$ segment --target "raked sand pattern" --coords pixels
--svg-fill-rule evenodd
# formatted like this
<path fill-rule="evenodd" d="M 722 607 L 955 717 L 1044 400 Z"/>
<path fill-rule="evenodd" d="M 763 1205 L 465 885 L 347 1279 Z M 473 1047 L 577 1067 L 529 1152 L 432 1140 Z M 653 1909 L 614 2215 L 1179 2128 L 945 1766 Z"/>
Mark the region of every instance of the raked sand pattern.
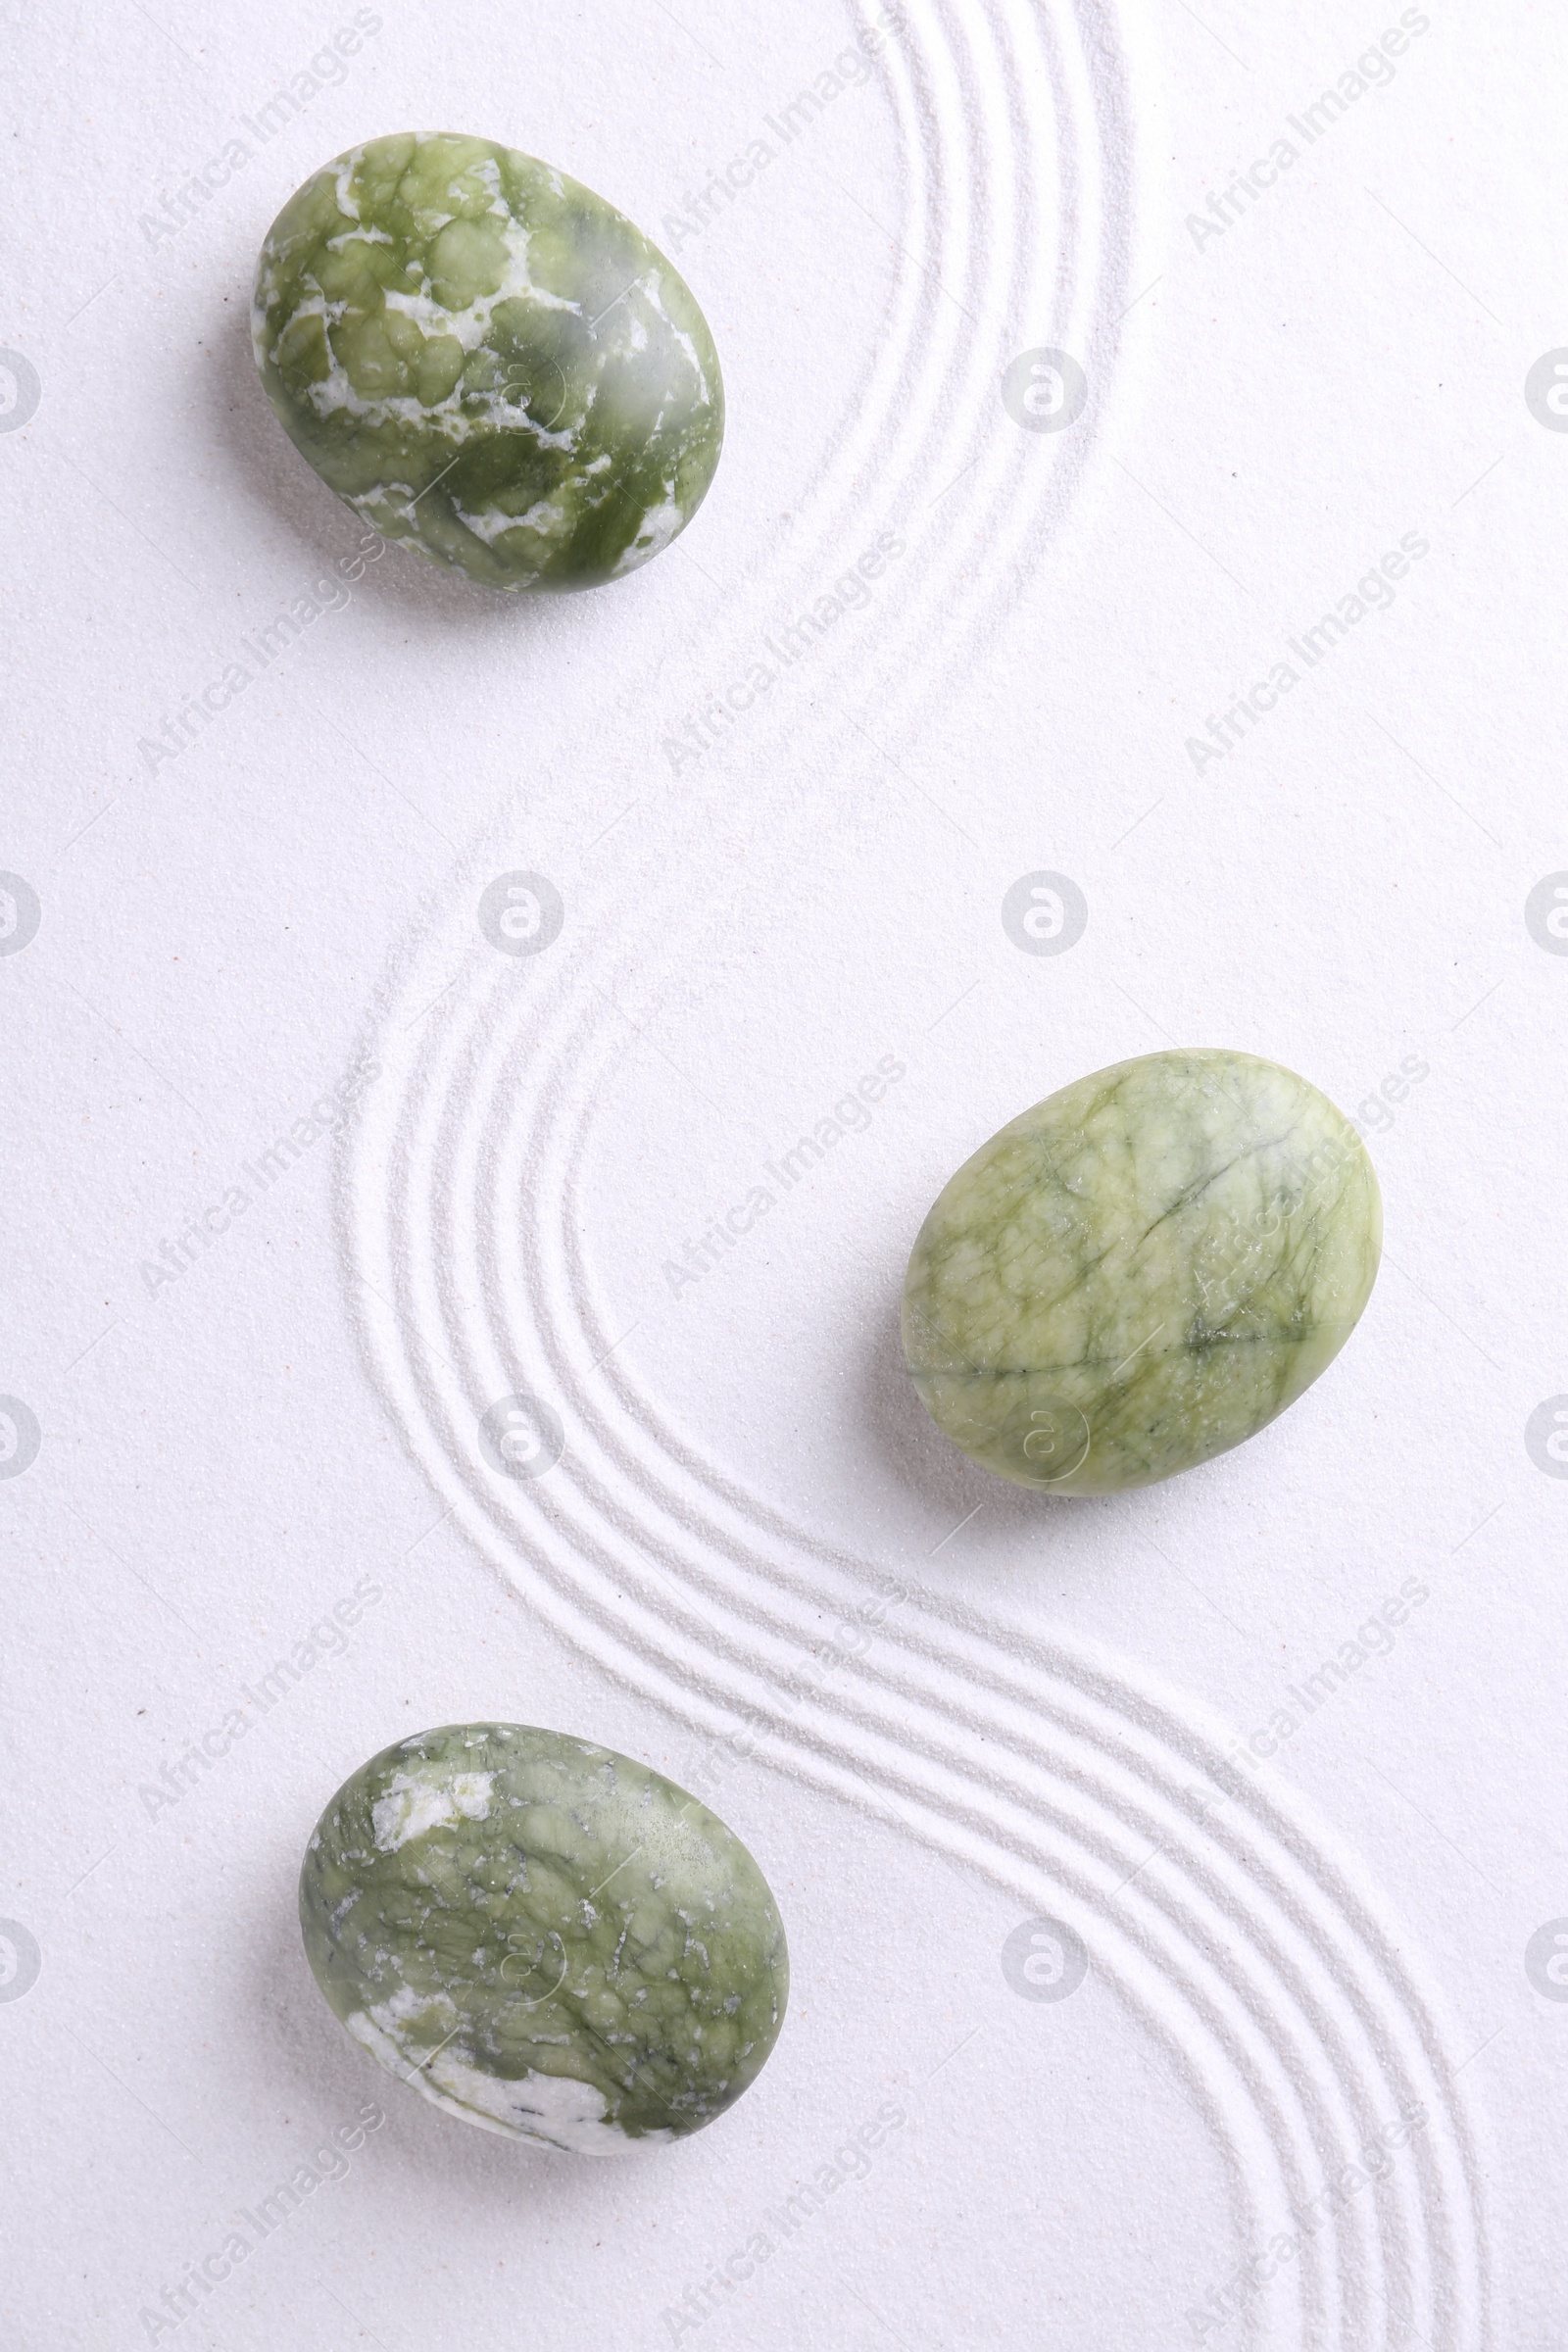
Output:
<path fill-rule="evenodd" d="M 711 852 L 691 774 L 662 814 L 661 870 L 630 886 L 581 881 L 573 899 L 573 956 L 517 965 L 474 943 L 472 901 L 501 859 L 483 844 L 389 978 L 376 1045 L 387 1073 L 347 1140 L 338 1198 L 350 1298 L 371 1373 L 413 1455 L 472 1543 L 562 1636 L 713 1742 L 760 1716 L 777 1769 L 913 1833 L 1033 1907 L 1064 1918 L 1204 2116 L 1228 2180 L 1237 2266 L 1288 2236 L 1294 2253 L 1234 2300 L 1223 2341 L 1294 2352 L 1480 2352 L 1490 2339 L 1480 2166 L 1444 2021 L 1374 1887 L 1307 1805 L 1236 1770 L 1228 1728 L 1210 1712 L 1077 1636 L 1024 1633 L 916 1592 L 857 1665 L 794 1708 L 779 1697 L 802 1653 L 887 1578 L 885 1565 L 821 1540 L 704 1454 L 640 1386 L 601 1309 L 582 1239 L 582 1183 L 624 1058 L 674 978 Z M 903 160 L 901 260 L 872 363 L 829 436 L 785 564 L 763 550 L 726 615 L 737 674 L 765 620 L 895 522 L 911 553 L 868 625 L 816 652 L 809 726 L 850 745 L 833 712 L 879 662 L 902 683 L 879 703 L 881 739 L 896 751 L 1004 615 L 1060 522 L 1103 431 L 1133 260 L 1128 73 L 1115 17 L 1086 0 L 950 8 L 911 4 L 884 71 Z M 998 380 L 1016 350 L 1039 342 L 1078 352 L 1096 388 L 1081 429 L 1047 440 L 998 428 Z M 547 1396 L 568 1430 L 565 1455 L 546 1478 L 517 1484 L 493 1476 L 473 1442 L 477 1415 L 512 1391 Z M 1401 2113 L 1422 2116 L 1397 2160 L 1337 2201 L 1323 2193 Z M 785 865 L 808 838 L 808 814 L 782 808 L 757 854 Z M 1005 321 L 1006 349 L 975 320 Z"/>

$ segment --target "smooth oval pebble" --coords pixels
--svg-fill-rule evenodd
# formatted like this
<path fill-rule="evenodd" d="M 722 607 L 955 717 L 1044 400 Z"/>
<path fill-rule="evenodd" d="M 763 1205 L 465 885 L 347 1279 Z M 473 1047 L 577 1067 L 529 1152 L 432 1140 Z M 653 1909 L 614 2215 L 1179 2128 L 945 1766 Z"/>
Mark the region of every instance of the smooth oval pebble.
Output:
<path fill-rule="evenodd" d="M 299 1886 L 305 1952 L 327 2002 L 352 2035 L 377 2060 L 450 2114 L 491 2131 L 576 2153 L 614 2155 L 694 2133 L 733 2104 L 760 2071 L 780 2032 L 788 1995 L 788 1956 L 777 1906 L 750 1851 L 703 1803 L 649 1768 L 609 1749 L 546 1730 L 483 1722 L 435 1729 L 381 1751 L 339 1788 L 311 1837 Z"/>
<path fill-rule="evenodd" d="M 955 1174 L 925 1218 L 908 1263 L 902 1309 L 906 1363 L 935 1422 L 977 1462 L 1017 1484 L 1061 1494 L 1099 1494 L 1153 1483 L 1242 1444 L 1300 1396 L 1344 1346 L 1371 1294 L 1381 1248 L 1381 1201 L 1372 1163 L 1351 1124 L 1316 1087 L 1278 1065 L 1244 1054 L 1200 1049 L 1140 1056 L 1075 1082 L 1004 1126 Z"/>
<path fill-rule="evenodd" d="M 488 586 L 516 591 L 596 587 L 639 567 L 689 523 L 713 476 L 723 436 L 724 403 L 718 360 L 701 308 L 673 267 L 622 214 L 583 185 L 526 155 L 479 137 L 409 134 L 377 138 L 341 154 L 297 190 L 268 231 L 258 264 L 251 316 L 256 362 L 278 421 L 322 479 L 373 528 Z"/>

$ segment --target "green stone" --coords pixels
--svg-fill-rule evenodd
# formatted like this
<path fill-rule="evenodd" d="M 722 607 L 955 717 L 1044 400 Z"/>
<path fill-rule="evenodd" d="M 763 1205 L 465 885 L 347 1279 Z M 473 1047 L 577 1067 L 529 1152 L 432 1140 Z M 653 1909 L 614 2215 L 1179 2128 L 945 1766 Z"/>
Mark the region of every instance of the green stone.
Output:
<path fill-rule="evenodd" d="M 346 2029 L 380 2062 L 448 2112 L 484 2129 L 573 2152 L 612 2155 L 694 2133 L 733 2104 L 760 2071 L 779 2034 L 788 1995 L 788 1959 L 778 1909 L 751 1853 L 712 1812 L 655 1771 L 602 1746 L 525 1726 L 484 1723 L 438 1728 L 381 1751 L 339 1788 L 313 1834 L 301 1873 L 300 1911 L 307 1956 L 325 1998 Z"/>
<path fill-rule="evenodd" d="M 1315 1087 L 1282 1067 L 1244 1054 L 1201 1049 L 1141 1056 L 1077 1081 L 1008 1123 L 956 1171 L 925 1218 L 907 1267 L 902 1310 L 906 1363 L 936 1424 L 979 1464 L 1017 1484 L 1061 1494 L 1102 1494 L 1155 1482 L 1241 1445 L 1299 1397 L 1339 1352 L 1365 1308 L 1381 1248 L 1381 1200 L 1372 1165 L 1352 1125 Z"/>
<path fill-rule="evenodd" d="M 258 264 L 251 319 L 257 364 L 278 421 L 322 479 L 373 528 L 488 586 L 515 591 L 588 588 L 624 576 L 666 546 L 695 514 L 717 466 L 725 417 L 720 368 L 705 317 L 681 276 L 627 218 L 580 183 L 521 153 L 477 137 L 394 134 L 350 149 L 297 189 L 267 234 Z"/>

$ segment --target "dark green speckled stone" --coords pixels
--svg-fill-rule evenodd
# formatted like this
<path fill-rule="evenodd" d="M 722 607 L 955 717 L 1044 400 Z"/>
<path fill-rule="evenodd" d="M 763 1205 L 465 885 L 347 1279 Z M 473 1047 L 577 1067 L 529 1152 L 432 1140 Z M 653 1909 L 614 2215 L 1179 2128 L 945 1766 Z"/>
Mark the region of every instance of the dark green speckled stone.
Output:
<path fill-rule="evenodd" d="M 489 2130 L 571 2152 L 610 2155 L 694 2133 L 733 2104 L 760 2071 L 780 2032 L 788 1995 L 788 1963 L 782 1924 L 768 1886 L 745 1845 L 697 1799 L 626 1756 L 552 1732 L 510 1724 L 467 1724 L 434 1730 L 380 1752 L 343 1784 L 317 1825 L 301 1871 L 300 1913 L 307 1957 L 330 2007 L 364 2048 L 445 2111 Z"/>
<path fill-rule="evenodd" d="M 697 512 L 718 463 L 725 415 L 714 344 L 696 299 L 668 261 L 612 205 L 549 166 L 486 139 L 402 133 L 372 140 L 333 160 L 297 190 L 267 234 L 258 265 L 251 317 L 257 364 L 278 421 L 325 482 L 374 528 L 485 585 L 514 591 L 590 588 L 628 574 L 669 543 Z"/>

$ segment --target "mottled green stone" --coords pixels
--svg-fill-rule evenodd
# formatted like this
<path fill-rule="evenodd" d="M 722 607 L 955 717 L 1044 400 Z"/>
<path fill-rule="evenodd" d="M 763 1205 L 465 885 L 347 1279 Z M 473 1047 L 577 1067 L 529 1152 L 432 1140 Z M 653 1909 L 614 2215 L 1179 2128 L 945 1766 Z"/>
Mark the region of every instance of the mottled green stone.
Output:
<path fill-rule="evenodd" d="M 438 1728 L 381 1751 L 339 1788 L 311 1838 L 299 1884 L 302 1930 L 309 1962 L 333 2012 L 374 2057 L 447 2111 L 487 2129 L 579 2153 L 617 2154 L 697 2132 L 731 2105 L 759 2074 L 779 2034 L 788 1995 L 788 1955 L 776 1904 L 751 1853 L 710 1810 L 658 1773 L 611 1750 L 542 1729 L 484 1723 Z"/>
<path fill-rule="evenodd" d="M 673 267 L 622 214 L 583 185 L 526 155 L 478 137 L 395 134 L 350 149 L 297 189 L 269 231 L 259 259 L 251 316 L 257 363 L 275 415 L 315 470 L 372 527 L 485 585 L 515 591 L 588 588 L 626 574 L 665 547 L 692 518 L 717 466 L 725 417 L 721 375 L 711 337 L 696 300 Z"/>
<path fill-rule="evenodd" d="M 1381 1247 L 1381 1201 L 1372 1165 L 1352 1125 L 1315 1087 L 1281 1066 L 1243 1054 L 1200 1049 L 1131 1059 L 1071 1084 L 1004 1127 L 950 1180 L 922 1225 L 906 1272 L 902 1319 L 906 1365 L 933 1419 L 974 1460 L 1017 1484 L 1060 1494 L 1101 1494 L 1155 1482 L 1240 1445 L 1296 1400 L 1338 1353 L 1360 1316 L 1375 1279 Z"/>

